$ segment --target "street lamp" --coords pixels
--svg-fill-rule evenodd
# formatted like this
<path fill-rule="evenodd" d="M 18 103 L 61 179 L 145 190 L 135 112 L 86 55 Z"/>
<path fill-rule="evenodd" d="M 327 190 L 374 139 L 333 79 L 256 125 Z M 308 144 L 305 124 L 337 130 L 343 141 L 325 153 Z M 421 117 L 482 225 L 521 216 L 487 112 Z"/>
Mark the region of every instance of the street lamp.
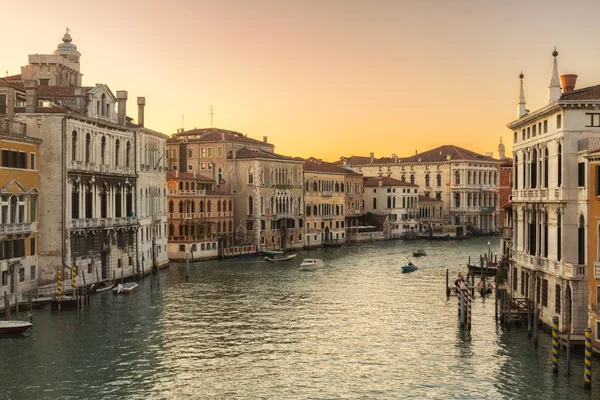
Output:
<path fill-rule="evenodd" d="M 488 266 L 491 261 L 491 242 L 488 240 L 487 244 L 488 248 Z"/>

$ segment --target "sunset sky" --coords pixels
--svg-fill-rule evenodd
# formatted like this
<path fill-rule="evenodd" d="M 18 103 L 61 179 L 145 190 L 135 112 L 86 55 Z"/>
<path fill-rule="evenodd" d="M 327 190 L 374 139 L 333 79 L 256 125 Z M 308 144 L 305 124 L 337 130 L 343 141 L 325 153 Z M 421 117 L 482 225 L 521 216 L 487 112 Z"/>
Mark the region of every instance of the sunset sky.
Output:
<path fill-rule="evenodd" d="M 418 1 L 332 0 L 238 0 L 182 0 L 160 1 L 114 0 L 67 2 L 59 6 L 54 1 L 9 1 L 1 7 L 5 37 L 0 50 L 1 76 L 19 74 L 29 54 L 53 52 L 68 26 L 80 53 L 85 86 L 106 82 L 112 89 L 129 91 L 128 114 L 136 119 L 135 96 L 146 96 L 146 126 L 170 135 L 183 125 L 186 129 L 210 127 L 209 105 L 214 107 L 214 125 L 260 139 L 266 135 L 278 153 L 293 156 L 312 156 L 334 161 L 345 155 L 409 156 L 445 144 L 454 144 L 483 153 L 496 150 L 500 135 L 511 152 L 510 133 L 504 125 L 515 119 L 519 72 L 524 71 L 527 108 L 533 110 L 547 104 L 554 45 L 559 50 L 559 73 L 578 73 L 577 88 L 600 83 L 600 26 L 598 19 L 600 4 L 597 0 L 562 2 L 551 0 L 540 1 L 422 0 Z"/>

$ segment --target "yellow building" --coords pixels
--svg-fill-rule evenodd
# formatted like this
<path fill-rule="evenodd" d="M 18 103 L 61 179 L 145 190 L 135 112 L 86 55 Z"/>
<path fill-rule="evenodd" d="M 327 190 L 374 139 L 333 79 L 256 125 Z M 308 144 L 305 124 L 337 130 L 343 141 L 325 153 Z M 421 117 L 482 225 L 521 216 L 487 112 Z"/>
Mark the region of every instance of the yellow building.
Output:
<path fill-rule="evenodd" d="M 599 251 L 600 239 L 600 149 L 590 153 L 588 157 L 590 168 L 589 213 L 588 244 L 587 248 L 588 272 L 587 276 L 588 282 L 588 299 L 589 325 L 592 330 L 592 345 L 595 351 L 600 352 L 600 255 Z"/>
<path fill-rule="evenodd" d="M 25 135 L 25 127 L 18 124 L 12 124 L 7 122 L 0 129 L 0 269 L 1 276 L 0 287 L 0 295 L 7 293 L 18 298 L 27 293 L 37 288 L 39 274 L 36 244 L 38 238 L 37 219 L 38 185 L 38 170 L 37 159 L 38 151 L 41 140 Z"/>

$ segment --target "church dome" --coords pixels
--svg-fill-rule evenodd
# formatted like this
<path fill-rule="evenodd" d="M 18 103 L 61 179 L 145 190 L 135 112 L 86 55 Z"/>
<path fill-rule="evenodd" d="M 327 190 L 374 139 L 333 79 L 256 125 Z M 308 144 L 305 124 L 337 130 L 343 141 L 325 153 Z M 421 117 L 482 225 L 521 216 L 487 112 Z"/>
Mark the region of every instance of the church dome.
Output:
<path fill-rule="evenodd" d="M 55 54 L 66 53 L 78 53 L 77 47 L 76 45 L 72 43 L 72 39 L 69 33 L 68 28 L 67 31 L 64 35 L 62 39 L 63 43 L 61 43 L 57 46 L 57 50 L 53 53 Z"/>

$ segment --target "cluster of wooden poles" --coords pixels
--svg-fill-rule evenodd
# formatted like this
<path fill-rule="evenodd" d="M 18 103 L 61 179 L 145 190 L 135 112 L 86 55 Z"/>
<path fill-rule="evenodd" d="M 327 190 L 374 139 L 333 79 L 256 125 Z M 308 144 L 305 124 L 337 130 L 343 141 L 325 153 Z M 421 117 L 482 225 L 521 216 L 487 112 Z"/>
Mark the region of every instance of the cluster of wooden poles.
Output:
<path fill-rule="evenodd" d="M 7 292 L 4 292 L 4 306 L 5 320 L 10 322 L 11 318 L 11 309 L 9 297 Z M 20 317 L 20 313 L 19 302 L 17 297 L 15 294 L 14 298 L 15 308 L 15 318 L 18 320 Z M 30 294 L 28 300 L 29 315 L 29 319 L 32 320 L 32 311 L 33 307 L 32 298 Z"/>

